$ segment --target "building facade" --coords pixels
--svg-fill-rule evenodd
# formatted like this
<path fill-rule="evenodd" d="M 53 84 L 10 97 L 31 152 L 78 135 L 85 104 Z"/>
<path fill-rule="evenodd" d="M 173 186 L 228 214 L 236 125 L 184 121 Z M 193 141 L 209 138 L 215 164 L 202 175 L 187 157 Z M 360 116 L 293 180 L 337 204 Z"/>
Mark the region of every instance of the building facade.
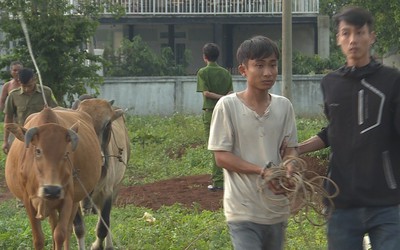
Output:
<path fill-rule="evenodd" d="M 206 42 L 216 42 L 221 48 L 221 54 L 218 63 L 234 72 L 237 67 L 236 58 L 236 49 L 243 40 L 255 35 L 265 35 L 279 43 L 282 36 L 282 0 L 113 0 L 115 5 L 121 5 L 125 12 L 123 16 L 116 19 L 106 7 L 100 19 L 100 23 L 94 39 L 94 48 L 101 51 L 107 46 L 117 49 L 120 45 L 123 38 L 132 39 L 135 35 L 140 35 L 143 41 L 147 43 L 154 52 L 159 53 L 163 47 L 168 46 L 172 48 L 178 63 L 182 60 L 185 49 L 190 50 L 192 57 L 188 70 L 188 74 L 195 74 L 199 68 L 204 66 L 201 49 Z M 292 9 L 293 51 L 299 51 L 305 54 L 312 55 L 317 54 L 323 57 L 329 57 L 329 17 L 319 15 L 319 0 L 292 0 Z"/>

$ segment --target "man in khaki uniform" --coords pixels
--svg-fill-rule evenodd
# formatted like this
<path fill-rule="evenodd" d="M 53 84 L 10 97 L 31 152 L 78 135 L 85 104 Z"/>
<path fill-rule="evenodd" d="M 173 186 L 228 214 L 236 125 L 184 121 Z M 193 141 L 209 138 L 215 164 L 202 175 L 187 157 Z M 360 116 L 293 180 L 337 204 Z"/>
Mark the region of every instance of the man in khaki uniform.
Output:
<path fill-rule="evenodd" d="M 232 77 L 228 70 L 220 66 L 216 62 L 220 53 L 219 47 L 214 43 L 206 43 L 203 48 L 203 60 L 207 65 L 199 70 L 197 74 L 197 92 L 202 92 L 203 96 L 203 120 L 205 131 L 206 139 L 208 142 L 210 131 L 210 126 L 213 109 L 220 98 L 228 94 L 233 92 Z M 212 158 L 212 184 L 207 187 L 211 191 L 223 190 L 223 173 L 222 169 L 216 165 L 214 155 Z"/>
<path fill-rule="evenodd" d="M 18 88 L 11 91 L 6 99 L 4 111 L 5 115 L 4 120 L 4 125 L 8 123 L 12 123 L 14 122 L 23 125 L 26 119 L 30 114 L 34 113 L 39 112 L 43 109 L 45 105 L 45 101 L 43 100 L 42 89 L 36 85 L 36 77 L 35 77 L 32 69 L 24 68 L 19 71 L 18 76 L 21 87 Z M 58 106 L 52 91 L 49 87 L 43 86 L 44 93 L 47 103 L 49 107 L 54 107 Z M 4 153 L 7 154 L 11 145 L 9 138 L 10 131 L 4 130 L 4 140 L 2 148 Z"/>

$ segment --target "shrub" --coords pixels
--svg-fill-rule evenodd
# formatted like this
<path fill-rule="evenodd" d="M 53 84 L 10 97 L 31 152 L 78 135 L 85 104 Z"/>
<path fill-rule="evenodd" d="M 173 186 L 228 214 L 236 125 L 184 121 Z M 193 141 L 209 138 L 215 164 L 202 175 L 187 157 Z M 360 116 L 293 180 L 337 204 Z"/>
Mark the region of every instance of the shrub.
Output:
<path fill-rule="evenodd" d="M 109 47 L 105 48 L 104 57 L 108 62 L 104 66 L 104 72 L 106 76 L 113 76 L 117 77 L 130 76 L 156 76 L 185 75 L 186 70 L 190 57 L 190 52 L 186 50 L 184 54 L 184 58 L 180 64 L 176 63 L 175 56 L 171 48 L 167 47 L 163 48 L 160 57 L 144 42 L 140 36 L 135 36 L 132 41 L 125 39 L 121 42 L 121 47 L 116 51 Z"/>
<path fill-rule="evenodd" d="M 305 55 L 299 52 L 295 52 L 293 56 L 293 74 L 301 74 L 305 75 L 316 74 L 325 74 L 338 68 L 343 65 L 344 60 L 343 56 L 339 53 L 335 52 L 328 58 L 322 58 L 318 55 L 310 56 Z"/>

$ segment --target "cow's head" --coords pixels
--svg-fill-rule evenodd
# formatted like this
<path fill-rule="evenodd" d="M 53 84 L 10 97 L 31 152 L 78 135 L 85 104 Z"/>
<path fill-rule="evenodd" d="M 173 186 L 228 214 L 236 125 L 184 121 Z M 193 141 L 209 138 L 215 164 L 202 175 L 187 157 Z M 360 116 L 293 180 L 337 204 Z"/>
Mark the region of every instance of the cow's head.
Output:
<path fill-rule="evenodd" d="M 109 101 L 102 99 L 93 98 L 80 101 L 80 102 L 77 108 L 78 111 L 83 111 L 87 113 L 92 117 L 93 123 L 94 128 L 99 140 L 101 147 L 103 153 L 105 157 L 104 162 L 106 169 L 108 166 L 108 157 L 109 153 L 107 147 L 110 142 L 111 135 L 112 131 L 112 122 L 124 114 L 123 110 L 119 108 L 115 108 L 111 105 L 113 105 L 114 101 Z"/>
<path fill-rule="evenodd" d="M 67 129 L 55 123 L 50 123 L 26 129 L 16 124 L 7 124 L 6 129 L 13 133 L 17 139 L 25 143 L 26 149 L 25 156 L 25 162 L 29 165 L 25 166 L 35 168 L 36 179 L 38 180 L 39 187 L 38 192 L 38 196 L 47 199 L 63 199 L 64 193 L 66 187 L 72 188 L 73 184 L 73 179 L 72 177 L 74 169 L 71 159 L 73 156 L 72 152 L 77 148 L 78 142 L 78 131 L 79 123 L 77 123 L 69 129 Z"/>

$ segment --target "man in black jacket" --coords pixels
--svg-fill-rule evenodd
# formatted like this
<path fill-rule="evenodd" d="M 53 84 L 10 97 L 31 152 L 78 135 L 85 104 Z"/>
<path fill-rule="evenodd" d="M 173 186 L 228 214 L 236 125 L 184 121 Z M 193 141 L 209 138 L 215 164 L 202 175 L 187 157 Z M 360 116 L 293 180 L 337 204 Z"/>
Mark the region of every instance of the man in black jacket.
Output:
<path fill-rule="evenodd" d="M 317 135 L 299 145 L 299 154 L 313 151 L 330 146 L 332 154 L 329 165 L 329 177 L 338 184 L 341 193 L 333 199 L 334 207 L 331 207 L 332 213 L 328 220 L 328 245 L 330 250 L 345 250 L 362 249 L 362 242 L 365 234 L 369 235 L 373 250 L 393 250 L 400 249 L 400 93 L 400 72 L 395 69 L 384 66 L 372 58 L 370 54 L 370 49 L 376 38 L 373 29 L 373 18 L 369 12 L 359 7 L 351 7 L 345 9 L 334 17 L 337 29 L 337 42 L 346 58 L 346 64 L 334 72 L 330 73 L 324 77 L 321 83 L 324 105 L 324 110 L 328 120 L 328 126 Z M 333 192 L 333 187 L 327 186 L 328 192 Z"/>

